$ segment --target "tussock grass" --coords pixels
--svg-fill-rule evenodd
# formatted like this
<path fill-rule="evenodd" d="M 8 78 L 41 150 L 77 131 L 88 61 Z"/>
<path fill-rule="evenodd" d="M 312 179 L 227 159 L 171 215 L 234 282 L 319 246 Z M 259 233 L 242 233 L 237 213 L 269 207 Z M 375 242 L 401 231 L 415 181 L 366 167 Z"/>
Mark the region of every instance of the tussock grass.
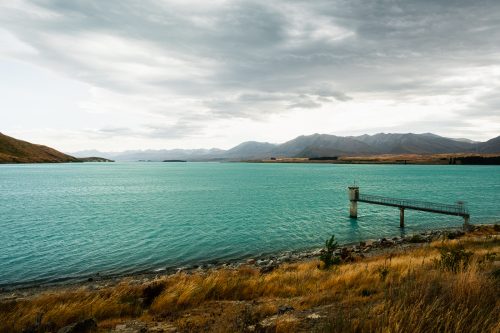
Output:
<path fill-rule="evenodd" d="M 115 286 L 97 290 L 80 289 L 43 293 L 24 300 L 0 302 L 0 332 L 17 332 L 39 321 L 39 331 L 52 331 L 81 319 L 90 317 L 97 318 L 99 329 L 106 330 L 121 322 L 134 318 L 144 321 L 169 321 L 183 331 L 243 332 L 249 325 L 258 325 L 263 319 L 276 314 L 278 306 L 285 304 L 295 307 L 294 313 L 278 316 L 271 331 L 284 332 L 308 331 L 343 332 L 358 331 L 379 332 L 500 332 L 500 277 L 495 275 L 500 257 L 500 240 L 491 226 L 463 238 L 436 242 L 407 250 L 397 250 L 330 269 L 318 269 L 319 260 L 283 265 L 269 274 L 260 274 L 256 268 L 244 267 L 237 270 L 224 269 L 189 274 L 183 273 L 165 277 L 144 285 L 133 284 L 126 280 Z M 458 266 L 456 271 L 443 269 L 438 263 L 441 258 L 440 250 L 444 246 L 460 246 L 473 253 L 467 266 Z M 321 314 L 321 319 L 313 321 L 302 318 L 298 314 L 308 311 Z"/>

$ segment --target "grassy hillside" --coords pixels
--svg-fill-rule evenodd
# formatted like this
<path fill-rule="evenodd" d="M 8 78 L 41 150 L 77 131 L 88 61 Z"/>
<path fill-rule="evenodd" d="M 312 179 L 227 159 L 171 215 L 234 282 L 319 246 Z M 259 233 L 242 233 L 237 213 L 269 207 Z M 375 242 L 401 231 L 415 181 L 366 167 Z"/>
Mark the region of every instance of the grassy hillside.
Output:
<path fill-rule="evenodd" d="M 70 162 L 79 162 L 77 158 L 67 155 L 49 147 L 35 144 L 13 138 L 0 133 L 0 163 L 47 163 Z"/>
<path fill-rule="evenodd" d="M 182 273 L 145 280 L 141 278 L 125 280 L 113 285 L 88 283 L 79 287 L 56 289 L 0 300 L 0 332 L 22 331 L 30 326 L 38 332 L 56 331 L 63 326 L 85 319 L 97 322 L 96 332 L 109 332 L 112 328 L 119 332 L 325 332 L 500 332 L 500 243 L 498 226 L 480 227 L 460 239 L 442 239 L 434 242 L 384 250 L 371 254 L 360 254 L 334 268 L 324 269 L 318 259 L 282 265 L 270 272 L 263 272 L 253 266 L 243 266 L 238 269 L 221 268 L 205 271 Z"/>

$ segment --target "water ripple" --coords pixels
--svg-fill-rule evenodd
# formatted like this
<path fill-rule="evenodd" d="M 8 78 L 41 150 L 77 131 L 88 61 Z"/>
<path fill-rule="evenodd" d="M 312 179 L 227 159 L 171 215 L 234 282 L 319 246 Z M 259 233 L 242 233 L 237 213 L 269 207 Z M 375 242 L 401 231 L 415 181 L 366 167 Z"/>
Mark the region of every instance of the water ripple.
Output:
<path fill-rule="evenodd" d="M 457 166 L 335 165 L 212 163 L 126 163 L 98 164 L 75 164 L 0 166 L 0 285 L 34 281 L 54 281 L 58 279 L 80 278 L 95 274 L 120 274 L 194 263 L 229 260 L 260 254 L 320 246 L 328 235 L 334 233 L 341 242 L 351 242 L 369 238 L 399 234 L 399 214 L 396 209 L 360 204 L 358 220 L 349 219 L 346 187 L 356 178 L 365 193 L 451 203 L 459 199 L 466 201 L 472 213 L 472 221 L 496 221 L 500 215 L 500 168 L 495 166 Z M 462 222 L 459 218 L 407 211 L 407 233 L 436 226 L 459 226 Z"/>

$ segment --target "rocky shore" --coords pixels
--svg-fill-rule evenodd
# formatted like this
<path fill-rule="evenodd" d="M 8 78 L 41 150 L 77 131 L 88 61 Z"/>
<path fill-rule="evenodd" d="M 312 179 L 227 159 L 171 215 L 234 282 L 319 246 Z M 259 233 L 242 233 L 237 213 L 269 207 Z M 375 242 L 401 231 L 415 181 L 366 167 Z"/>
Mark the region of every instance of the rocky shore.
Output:
<path fill-rule="evenodd" d="M 454 239 L 463 236 L 465 232 L 457 228 L 450 229 L 430 230 L 406 236 L 396 236 L 392 238 L 381 238 L 346 244 L 339 246 L 333 255 L 340 256 L 343 262 L 353 262 L 358 259 L 371 256 L 396 247 L 401 249 L 418 246 L 443 238 L 450 239 Z M 317 248 L 312 250 L 300 251 L 287 251 L 274 255 L 252 258 L 237 262 L 217 264 L 208 264 L 200 266 L 180 267 L 176 269 L 176 273 L 185 272 L 202 271 L 208 269 L 217 269 L 222 268 L 237 269 L 245 265 L 259 268 L 261 273 L 269 273 L 282 264 L 287 263 L 291 263 L 318 258 L 324 250 L 324 248 Z"/>
<path fill-rule="evenodd" d="M 281 253 L 231 262 L 178 268 L 174 270 L 118 277 L 91 277 L 82 282 L 11 290 L 0 293 L 0 332 L 24 332 L 37 333 L 115 332 L 119 333 L 219 331 L 224 332 L 292 332 L 331 331 L 346 332 L 356 325 L 360 331 L 371 331 L 376 326 L 378 331 L 393 331 L 397 328 L 406 331 L 442 331 L 444 327 L 452 327 L 454 331 L 496 331 L 500 322 L 497 299 L 498 285 L 495 281 L 500 278 L 499 243 L 500 224 L 473 227 L 467 232 L 457 229 L 433 230 L 409 235 L 369 240 L 332 247 Z M 342 263 L 332 269 L 326 266 L 325 255 L 333 255 Z M 427 309 L 438 304 L 442 304 L 430 317 Z M 450 308 L 455 317 L 448 318 L 449 313 Z M 379 321 L 390 316 L 391 321 Z M 408 321 L 408 313 L 414 318 Z"/>
<path fill-rule="evenodd" d="M 65 289 L 69 287 L 84 287 L 90 290 L 97 290 L 116 285 L 125 279 L 134 284 L 148 283 L 164 276 L 183 273 L 189 274 L 194 273 L 202 273 L 222 269 L 232 269 L 236 270 L 245 267 L 258 268 L 261 274 L 270 273 L 281 265 L 287 263 L 292 263 L 310 260 L 318 258 L 324 250 L 323 247 L 300 251 L 290 251 L 233 261 L 208 263 L 171 268 L 159 269 L 152 272 L 144 272 L 131 275 L 109 276 L 97 274 L 78 281 L 69 281 L 57 283 L 6 288 L 0 288 L 0 301 L 21 299 L 49 290 Z M 449 228 L 424 231 L 410 235 L 375 239 L 340 245 L 334 254 L 341 257 L 343 262 L 351 262 L 382 253 L 395 248 L 403 249 L 416 247 L 440 239 L 453 239 L 465 235 L 461 228 Z"/>

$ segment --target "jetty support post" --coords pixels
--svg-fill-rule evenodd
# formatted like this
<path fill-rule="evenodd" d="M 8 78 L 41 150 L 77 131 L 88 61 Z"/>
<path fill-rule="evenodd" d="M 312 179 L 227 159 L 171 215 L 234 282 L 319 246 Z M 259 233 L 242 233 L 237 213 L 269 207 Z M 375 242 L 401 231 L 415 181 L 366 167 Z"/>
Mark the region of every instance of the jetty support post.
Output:
<path fill-rule="evenodd" d="M 404 217 L 404 207 L 399 207 L 400 211 L 400 228 L 404 228 L 404 222 L 405 224 Z"/>
<path fill-rule="evenodd" d="M 469 221 L 470 217 L 469 215 L 465 215 L 463 216 L 464 220 L 464 224 L 463 227 L 465 231 L 469 230 L 470 228 L 470 226 Z"/>
<path fill-rule="evenodd" d="M 357 218 L 357 208 L 359 196 L 359 187 L 355 185 L 349 187 L 349 191 L 350 209 L 350 217 L 353 218 Z"/>

